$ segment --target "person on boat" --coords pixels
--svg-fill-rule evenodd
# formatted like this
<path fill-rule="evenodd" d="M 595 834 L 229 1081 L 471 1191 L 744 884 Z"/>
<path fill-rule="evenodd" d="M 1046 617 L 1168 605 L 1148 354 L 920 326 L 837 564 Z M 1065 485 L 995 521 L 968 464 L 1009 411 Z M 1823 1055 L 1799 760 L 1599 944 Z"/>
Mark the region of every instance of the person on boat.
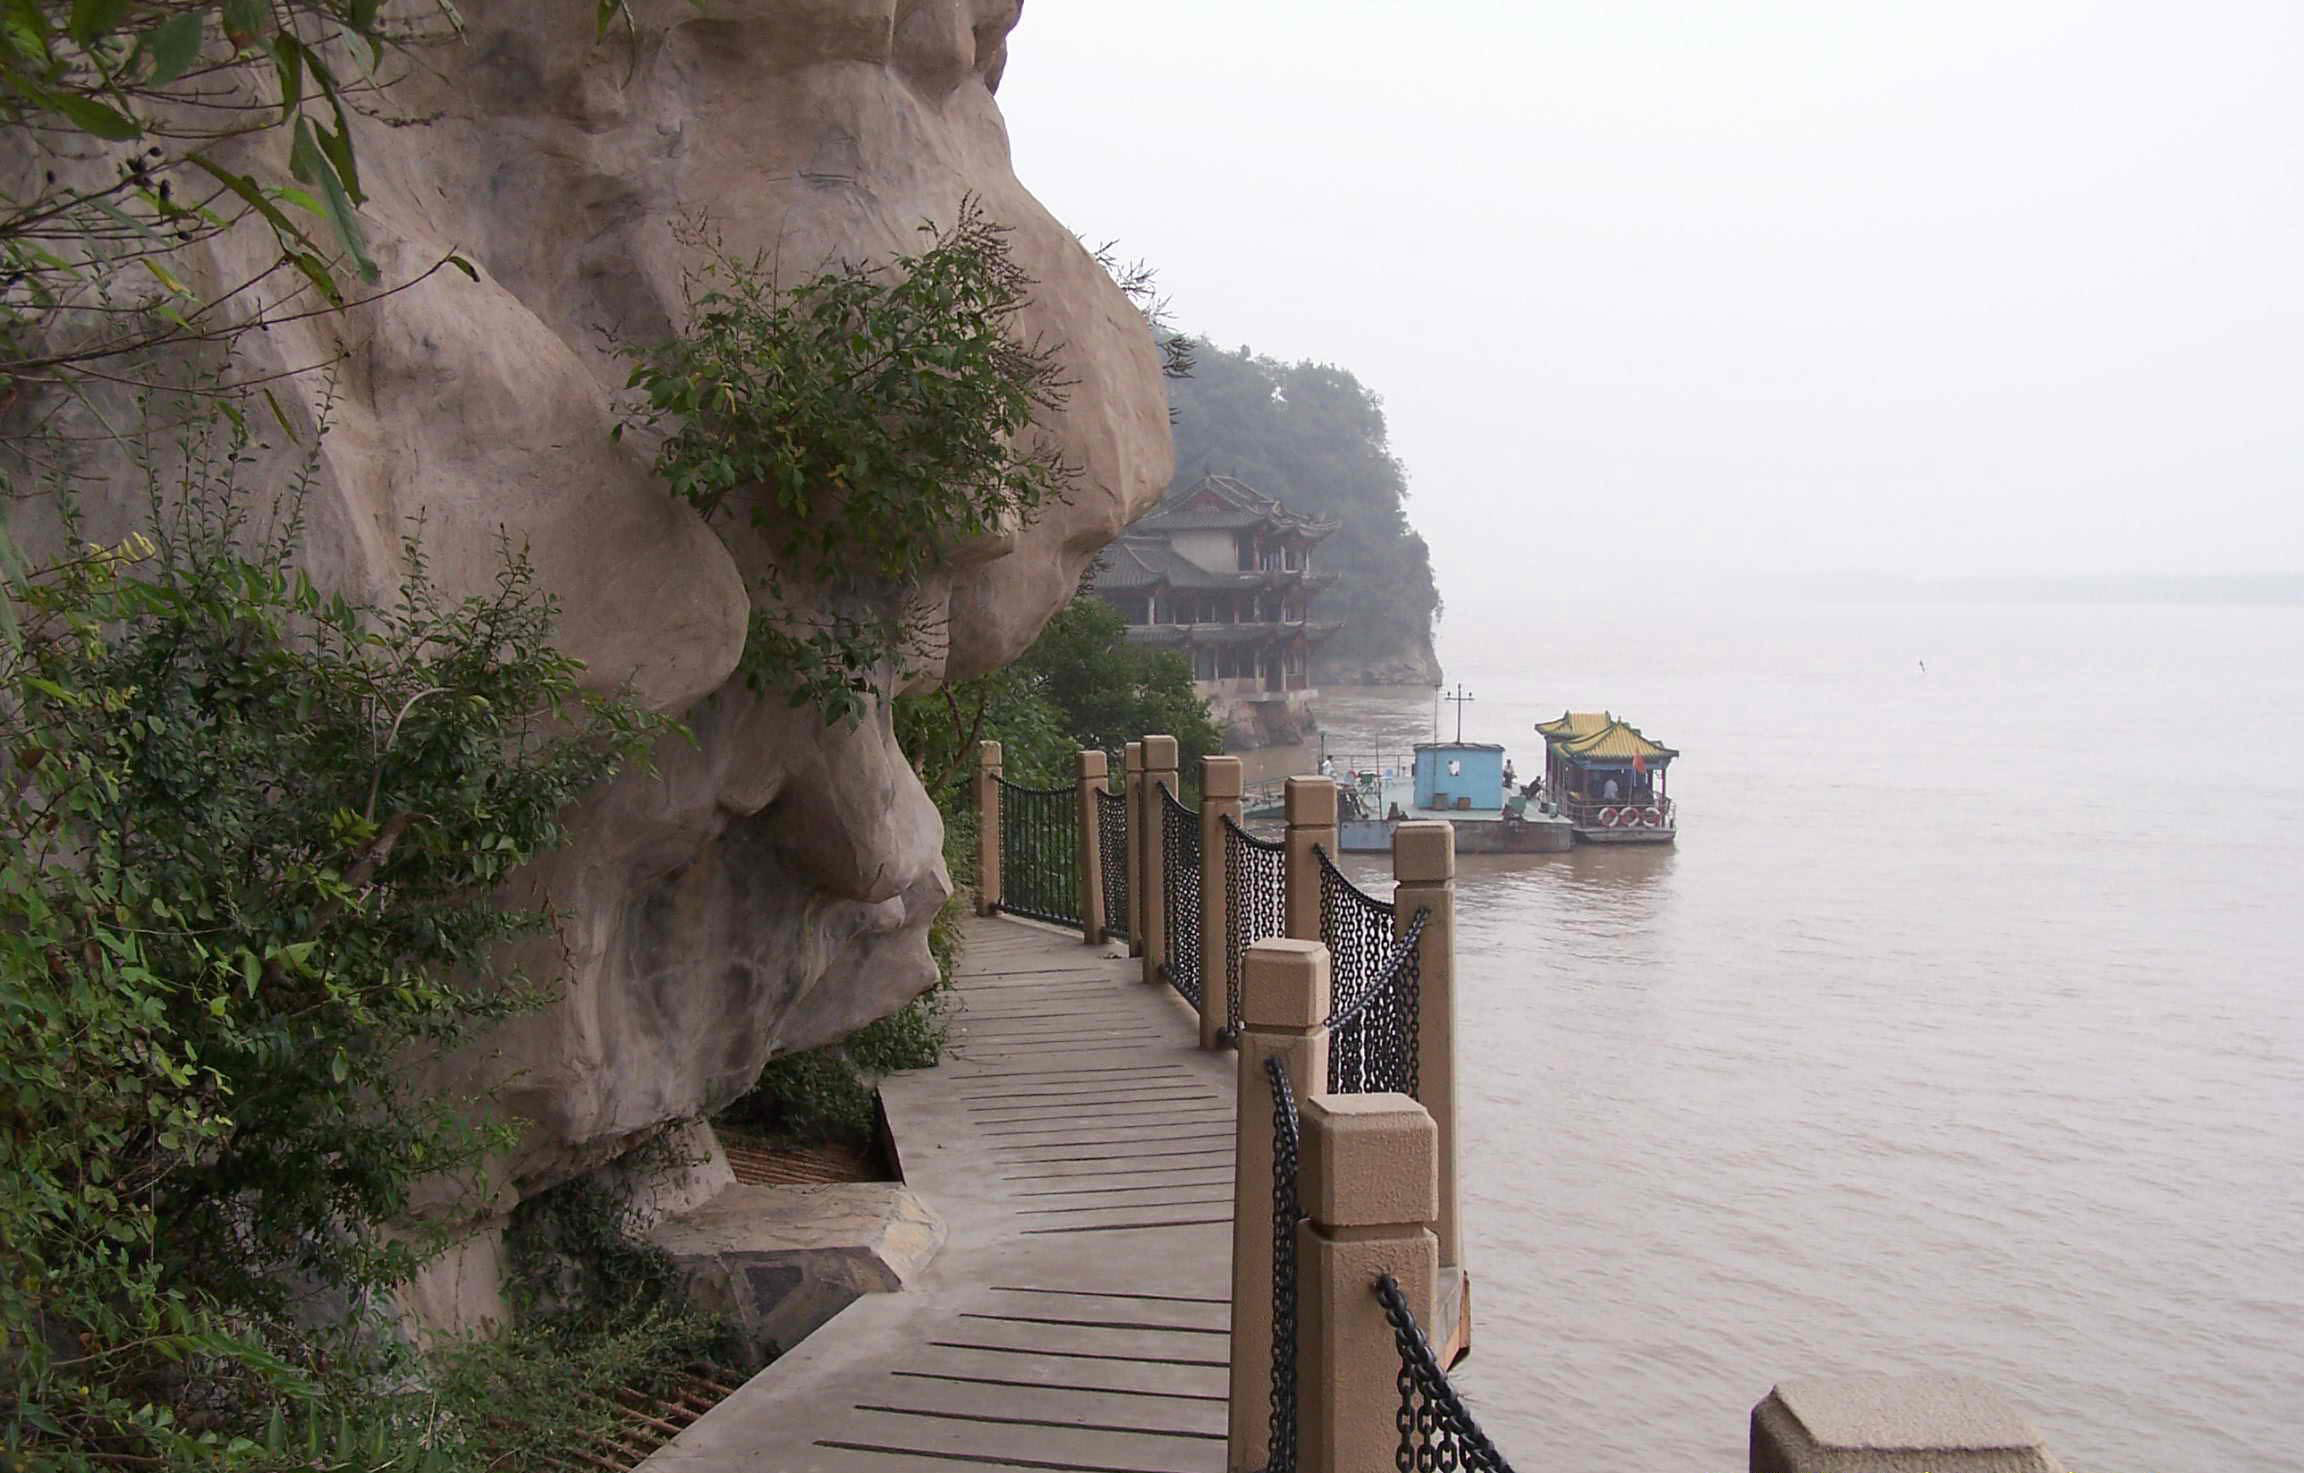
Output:
<path fill-rule="evenodd" d="M 1335 763 L 1333 758 L 1325 754 L 1320 758 L 1317 770 L 1319 775 L 1324 777 L 1333 778 L 1335 774 Z"/>
<path fill-rule="evenodd" d="M 1602 794 L 1603 800 L 1612 803 L 1618 801 L 1620 797 L 1620 787 L 1615 777 L 1611 774 L 1604 784 Z"/>
<path fill-rule="evenodd" d="M 1517 786 L 1516 774 L 1511 760 L 1507 758 L 1503 768 L 1502 778 L 1503 784 L 1507 788 Z"/>

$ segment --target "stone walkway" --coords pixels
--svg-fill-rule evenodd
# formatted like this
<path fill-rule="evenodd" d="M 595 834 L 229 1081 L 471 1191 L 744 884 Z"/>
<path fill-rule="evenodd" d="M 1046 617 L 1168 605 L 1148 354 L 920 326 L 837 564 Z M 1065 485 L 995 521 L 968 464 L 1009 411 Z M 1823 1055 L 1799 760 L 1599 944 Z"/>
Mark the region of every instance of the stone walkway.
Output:
<path fill-rule="evenodd" d="M 1089 948 L 1055 929 L 996 918 L 971 922 L 946 1063 L 885 1081 L 882 1093 L 908 1185 L 944 1218 L 951 1237 L 941 1256 L 909 1291 L 864 1296 L 641 1465 L 648 1473 L 876 1473 L 970 1465 L 1093 1473 L 1216 1473 L 1225 1463 L 1235 1055 L 1198 1050 L 1194 1015 L 1169 988 L 1141 983 L 1138 963 Z"/>

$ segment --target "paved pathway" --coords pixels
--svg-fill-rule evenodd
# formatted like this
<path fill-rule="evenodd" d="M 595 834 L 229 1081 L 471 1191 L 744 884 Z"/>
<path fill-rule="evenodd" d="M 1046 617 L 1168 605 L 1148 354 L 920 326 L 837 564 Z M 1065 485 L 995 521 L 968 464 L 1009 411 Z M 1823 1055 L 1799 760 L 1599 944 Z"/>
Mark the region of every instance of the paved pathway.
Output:
<path fill-rule="evenodd" d="M 880 1473 L 970 1465 L 1095 1473 L 1213 1473 L 1224 1468 L 1235 1055 L 1198 1051 L 1194 1016 L 1169 988 L 1142 984 L 1138 964 L 1094 950 L 1051 928 L 1000 919 L 971 922 L 947 1063 L 885 1081 L 882 1091 L 908 1185 L 947 1220 L 950 1243 L 912 1290 L 864 1296 L 643 1464 L 648 1473 Z"/>

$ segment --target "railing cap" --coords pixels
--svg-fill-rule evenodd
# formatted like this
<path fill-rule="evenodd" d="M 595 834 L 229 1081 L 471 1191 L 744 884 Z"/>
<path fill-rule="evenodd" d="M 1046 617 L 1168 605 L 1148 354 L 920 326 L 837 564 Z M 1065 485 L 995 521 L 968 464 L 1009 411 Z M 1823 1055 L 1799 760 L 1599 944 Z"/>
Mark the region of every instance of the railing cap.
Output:
<path fill-rule="evenodd" d="M 1396 880 L 1402 884 L 1433 884 L 1452 880 L 1455 872 L 1455 832 L 1452 824 L 1443 820 L 1412 820 L 1398 823 L 1393 829 L 1393 867 Z"/>
<path fill-rule="evenodd" d="M 1319 776 L 1295 776 L 1285 779 L 1284 790 L 1287 823 L 1292 827 L 1335 827 L 1338 816 L 1337 785 L 1333 779 Z"/>
<path fill-rule="evenodd" d="M 1142 740 L 1143 760 L 1145 768 L 1150 771 L 1174 771 L 1178 765 L 1178 742 L 1172 735 L 1147 735 Z"/>
<path fill-rule="evenodd" d="M 1081 749 L 1077 754 L 1077 777 L 1084 779 L 1098 779 L 1107 775 L 1109 766 L 1107 754 L 1101 750 L 1091 749 Z"/>
<path fill-rule="evenodd" d="M 1125 772 L 1136 773 L 1144 770 L 1143 750 L 1141 741 L 1132 741 L 1125 744 L 1123 758 Z"/>
<path fill-rule="evenodd" d="M 989 769 L 1001 767 L 1003 758 L 1002 744 L 996 740 L 983 740 L 978 743 L 978 766 Z"/>
<path fill-rule="evenodd" d="M 1300 1101 L 1303 1134 L 1302 1207 L 1314 1222 L 1324 1228 L 1428 1225 L 1440 1214 L 1437 1125 L 1427 1110 L 1409 1095 L 1387 1092 L 1343 1095 L 1313 1094 Z"/>
<path fill-rule="evenodd" d="M 1332 998 L 1331 962 L 1327 947 L 1319 942 L 1274 938 L 1253 942 L 1243 955 L 1241 1013 L 1244 1028 L 1305 1033 L 1321 1025 L 1330 1013 Z"/>
<path fill-rule="evenodd" d="M 1239 758 L 1228 756 L 1208 756 L 1202 760 L 1202 790 L 1205 800 L 1235 801 L 1240 799 L 1244 790 L 1244 765 Z"/>
<path fill-rule="evenodd" d="M 2062 1465 L 2043 1448 L 2041 1435 L 2021 1411 L 1989 1382 L 1948 1375 L 1804 1378 L 1780 1383 L 1754 1411 L 1754 1467 L 1764 1459 L 1795 1473 L 1836 1473 L 1842 1469 L 1914 1470 L 1953 1466 L 1985 1473 L 2061 1473 Z"/>

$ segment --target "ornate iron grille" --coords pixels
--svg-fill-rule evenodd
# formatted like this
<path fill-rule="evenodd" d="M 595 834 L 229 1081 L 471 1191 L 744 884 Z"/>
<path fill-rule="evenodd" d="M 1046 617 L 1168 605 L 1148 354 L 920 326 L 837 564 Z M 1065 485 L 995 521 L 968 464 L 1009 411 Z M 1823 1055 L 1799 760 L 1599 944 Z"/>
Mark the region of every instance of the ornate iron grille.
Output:
<path fill-rule="evenodd" d="M 1104 935 L 1108 938 L 1130 940 L 1129 901 L 1127 862 L 1127 802 L 1123 793 L 1098 791 L 1096 796 L 1097 832 L 1105 913 Z"/>
<path fill-rule="evenodd" d="M 1400 1473 L 1512 1473 L 1511 1466 L 1479 1427 L 1442 1369 L 1397 1284 L 1390 1274 L 1377 1279 L 1374 1290 L 1393 1329 L 1401 1366 L 1396 1383 L 1401 1399 L 1396 1421 L 1400 1436 L 1394 1463 Z"/>
<path fill-rule="evenodd" d="M 1198 813 L 1178 800 L 1164 782 L 1155 787 L 1161 819 L 1163 884 L 1166 954 L 1163 966 L 1171 986 L 1197 1009 L 1201 1004 L 1201 936 L 1200 917 L 1201 851 Z"/>
<path fill-rule="evenodd" d="M 1420 1098 L 1419 1038 L 1420 1034 L 1420 939 L 1430 912 L 1420 908 L 1376 975 L 1356 990 L 1357 996 L 1349 1006 L 1337 1008 L 1330 1017 L 1329 1094 L 1393 1091 Z"/>
<path fill-rule="evenodd" d="M 1264 1062 L 1273 1098 L 1274 1135 L 1273 1232 L 1273 1324 L 1268 1458 L 1265 1473 L 1296 1473 L 1298 1438 L 1296 1344 L 1297 1314 L 1296 1229 L 1303 1216 L 1298 1195 L 1300 1140 L 1297 1109 L 1284 1063 L 1275 1055 Z"/>
<path fill-rule="evenodd" d="M 1060 925 L 1080 926 L 1077 796 L 1074 787 L 1042 789 L 1021 787 L 999 776 L 1000 806 L 1001 910 Z"/>
<path fill-rule="evenodd" d="M 1242 1027 L 1241 980 L 1244 952 L 1255 941 L 1285 935 L 1286 881 L 1286 844 L 1251 836 L 1228 816 L 1222 820 L 1226 857 L 1226 899 L 1227 1037 L 1236 1037 Z"/>
<path fill-rule="evenodd" d="M 1320 939 L 1331 950 L 1334 1009 L 1340 1013 L 1350 1010 L 1366 992 L 1395 947 L 1395 906 L 1366 895 L 1338 870 L 1324 848 L 1315 844 L 1313 849 L 1319 874 L 1320 910 Z"/>
<path fill-rule="evenodd" d="M 1429 913 L 1420 910 L 1404 936 L 1393 936 L 1397 908 L 1368 896 L 1338 871 L 1323 848 L 1313 847 L 1320 874 L 1322 939 L 1332 956 L 1332 1009 L 1328 1092 L 1334 1094 L 1392 1091 L 1419 1096 L 1420 938 Z"/>

